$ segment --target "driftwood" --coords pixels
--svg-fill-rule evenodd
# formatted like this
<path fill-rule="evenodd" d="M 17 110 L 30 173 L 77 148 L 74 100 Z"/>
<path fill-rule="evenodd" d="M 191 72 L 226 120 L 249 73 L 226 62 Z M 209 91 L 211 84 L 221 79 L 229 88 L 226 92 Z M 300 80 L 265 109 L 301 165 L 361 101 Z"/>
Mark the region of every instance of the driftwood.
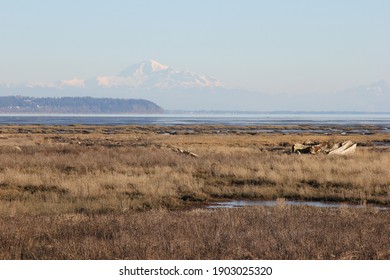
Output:
<path fill-rule="evenodd" d="M 295 153 L 302 154 L 300 153 L 306 154 L 311 153 L 311 147 L 312 146 L 303 144 L 297 143 L 295 144 L 294 144 L 292 148 L 292 152 Z"/>
<path fill-rule="evenodd" d="M 169 149 L 180 154 L 188 155 L 192 157 L 198 158 L 200 156 L 188 150 L 183 149 L 175 146 L 169 145 L 164 145 L 158 144 L 154 147 Z"/>
<path fill-rule="evenodd" d="M 345 155 L 354 153 L 356 150 L 357 144 L 349 140 L 342 143 L 322 142 L 317 142 L 305 141 L 303 144 L 297 143 L 292 146 L 292 152 L 300 154 L 320 154 L 318 153 L 333 155 Z"/>
<path fill-rule="evenodd" d="M 181 148 L 174 147 L 170 147 L 175 151 L 176 151 L 181 154 L 190 155 L 188 156 L 197 157 L 195 158 L 199 157 L 198 155 L 190 151 L 181 149 Z"/>
<path fill-rule="evenodd" d="M 21 152 L 22 150 L 19 146 L 15 146 L 13 147 L 15 151 Z"/>
<path fill-rule="evenodd" d="M 355 144 L 351 141 L 347 141 L 343 143 L 342 143 L 341 147 L 332 150 L 327 154 L 334 155 L 342 155 L 351 154 L 355 152 L 357 144 Z"/>

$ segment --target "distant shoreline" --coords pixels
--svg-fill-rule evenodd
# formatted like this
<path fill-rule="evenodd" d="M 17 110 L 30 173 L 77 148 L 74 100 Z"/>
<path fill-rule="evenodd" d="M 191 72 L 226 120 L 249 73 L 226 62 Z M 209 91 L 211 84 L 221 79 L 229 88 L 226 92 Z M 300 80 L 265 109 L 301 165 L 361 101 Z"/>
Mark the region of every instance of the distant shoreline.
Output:
<path fill-rule="evenodd" d="M 163 113 L 164 109 L 149 100 L 141 99 L 130 99 L 108 98 L 78 97 L 45 97 L 37 98 L 25 96 L 0 96 L 0 113 L 5 114 L 140 114 Z"/>
<path fill-rule="evenodd" d="M 224 114 L 235 114 L 239 115 L 246 114 L 256 114 L 260 115 L 267 114 L 281 114 L 304 115 L 310 114 L 327 115 L 340 114 L 357 115 L 362 115 L 373 114 L 377 115 L 384 114 L 390 114 L 390 112 L 382 112 L 360 111 L 276 111 L 278 110 L 272 111 L 244 111 L 238 110 L 240 111 L 210 110 L 193 110 L 195 111 L 187 110 L 165 110 L 163 114 L 200 114 L 198 115 L 205 114 L 213 114 L 217 115 Z"/>

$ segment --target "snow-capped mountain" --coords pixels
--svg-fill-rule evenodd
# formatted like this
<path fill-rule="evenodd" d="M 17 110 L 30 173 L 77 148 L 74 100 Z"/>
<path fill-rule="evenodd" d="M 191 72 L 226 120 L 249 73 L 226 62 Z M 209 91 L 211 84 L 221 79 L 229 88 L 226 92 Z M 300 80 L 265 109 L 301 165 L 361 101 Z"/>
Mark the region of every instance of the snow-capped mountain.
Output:
<path fill-rule="evenodd" d="M 96 78 L 98 86 L 109 87 L 115 87 L 122 86 L 131 88 L 150 89 L 161 89 L 184 88 L 207 88 L 222 87 L 222 83 L 215 79 L 209 76 L 205 76 L 194 73 L 187 70 L 182 71 L 176 70 L 169 66 L 161 64 L 159 62 L 152 60 L 148 60 L 129 67 L 115 76 L 100 76 Z"/>
<path fill-rule="evenodd" d="M 18 95 L 36 97 L 60 97 L 89 96 L 98 97 L 147 99 L 155 102 L 165 108 L 169 108 L 186 109 L 191 108 L 200 109 L 205 108 L 210 109 L 219 107 L 221 101 L 208 98 L 220 93 L 218 96 L 228 91 L 221 82 L 212 77 L 195 73 L 188 70 L 177 70 L 169 66 L 160 63 L 154 60 L 147 60 L 131 66 L 127 68 L 115 75 L 101 76 L 86 79 L 78 78 L 67 80 L 61 80 L 48 83 L 36 82 L 31 82 L 20 84 L 8 84 L 0 85 L 0 96 L 13 96 Z"/>
<path fill-rule="evenodd" d="M 59 89 L 67 89 L 78 88 L 95 89 L 100 87 L 105 88 L 122 87 L 130 89 L 146 90 L 155 89 L 199 89 L 223 87 L 222 83 L 216 79 L 209 76 L 196 74 L 187 70 L 177 70 L 169 66 L 160 63 L 154 60 L 147 60 L 131 66 L 122 71 L 118 75 L 104 76 L 99 76 L 87 79 L 76 78 L 68 80 L 61 80 L 47 83 L 37 82 L 28 82 L 24 84 L 14 85 L 7 84 L 7 88 L 18 87 L 34 88 Z"/>

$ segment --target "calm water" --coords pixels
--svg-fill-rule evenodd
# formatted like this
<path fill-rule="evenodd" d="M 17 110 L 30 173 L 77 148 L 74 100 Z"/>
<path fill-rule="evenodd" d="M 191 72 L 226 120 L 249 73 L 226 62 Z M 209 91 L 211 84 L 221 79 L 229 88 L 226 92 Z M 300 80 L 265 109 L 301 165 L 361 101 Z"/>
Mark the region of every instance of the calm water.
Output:
<path fill-rule="evenodd" d="M 236 200 L 231 201 L 223 202 L 218 202 L 214 203 L 206 208 L 212 209 L 221 208 L 235 208 L 255 206 L 262 206 L 273 207 L 277 206 L 281 204 L 283 205 L 298 206 L 307 206 L 323 208 L 338 208 L 342 207 L 355 208 L 359 208 L 370 207 L 381 210 L 390 210 L 390 208 L 388 207 L 359 205 L 343 203 L 329 203 L 325 202 L 305 201 L 285 201 L 281 202 L 275 201 L 264 201 Z"/>
<path fill-rule="evenodd" d="M 384 130 L 390 130 L 390 114 L 311 114 L 307 113 L 303 114 L 283 114 L 269 113 L 267 114 L 167 114 L 145 115 L 42 115 L 0 115 L 0 124 L 34 124 L 57 125 L 70 125 L 74 124 L 95 125 L 166 125 L 164 126 L 177 125 L 206 124 L 213 125 L 217 124 L 226 125 L 237 125 L 241 126 L 254 125 L 299 125 L 303 124 L 320 125 L 377 125 L 383 127 Z"/>

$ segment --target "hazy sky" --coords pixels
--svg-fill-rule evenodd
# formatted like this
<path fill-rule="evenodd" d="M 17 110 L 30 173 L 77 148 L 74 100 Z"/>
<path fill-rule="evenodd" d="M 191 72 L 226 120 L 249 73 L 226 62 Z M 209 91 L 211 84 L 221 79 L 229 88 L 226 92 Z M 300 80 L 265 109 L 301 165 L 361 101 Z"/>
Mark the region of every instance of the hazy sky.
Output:
<path fill-rule="evenodd" d="M 140 0 L 136 1 L 124 0 L 101 1 L 97 0 L 20 0 L 0 1 L 0 82 L 47 81 L 115 74 L 132 64 L 148 59 L 153 59 L 181 70 L 187 68 L 198 73 L 214 76 L 227 85 L 276 93 L 281 92 L 301 93 L 334 91 L 383 79 L 390 80 L 390 0 L 309 0 L 305 1 L 281 0 L 241 0 L 237 1 L 221 0 Z"/>

